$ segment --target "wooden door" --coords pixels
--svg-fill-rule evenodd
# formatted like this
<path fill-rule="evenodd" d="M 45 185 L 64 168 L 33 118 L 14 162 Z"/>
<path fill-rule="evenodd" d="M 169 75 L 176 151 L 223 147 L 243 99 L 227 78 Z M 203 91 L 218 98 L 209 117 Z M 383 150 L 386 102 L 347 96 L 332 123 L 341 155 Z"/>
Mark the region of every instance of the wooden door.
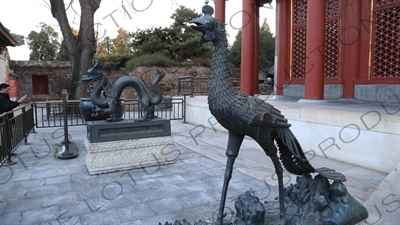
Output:
<path fill-rule="evenodd" d="M 49 93 L 48 88 L 48 76 L 42 75 L 44 76 L 34 75 L 32 77 L 32 85 L 33 95 L 36 96 L 47 96 Z"/>

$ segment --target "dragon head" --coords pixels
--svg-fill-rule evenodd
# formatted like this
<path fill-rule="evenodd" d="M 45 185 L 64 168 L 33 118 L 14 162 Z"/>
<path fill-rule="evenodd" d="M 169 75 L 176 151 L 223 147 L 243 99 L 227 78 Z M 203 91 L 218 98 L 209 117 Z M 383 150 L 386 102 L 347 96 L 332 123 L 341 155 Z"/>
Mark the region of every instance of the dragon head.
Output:
<path fill-rule="evenodd" d="M 98 60 L 99 61 L 94 62 L 91 68 L 89 70 L 88 68 L 87 74 L 83 75 L 81 80 L 86 82 L 90 81 L 93 82 L 98 80 L 101 79 L 101 78 L 103 74 L 103 64 L 102 62 Z"/>
<path fill-rule="evenodd" d="M 209 5 L 205 5 L 204 7 L 203 5 L 202 11 L 204 15 L 201 17 L 193 19 L 188 22 L 188 23 L 193 24 L 195 25 L 191 25 L 192 28 L 201 32 L 202 32 L 202 36 L 200 37 L 200 41 L 205 42 L 212 41 L 214 42 L 216 37 L 216 33 L 221 26 L 221 22 L 211 16 L 214 12 L 214 9 L 210 6 Z"/>

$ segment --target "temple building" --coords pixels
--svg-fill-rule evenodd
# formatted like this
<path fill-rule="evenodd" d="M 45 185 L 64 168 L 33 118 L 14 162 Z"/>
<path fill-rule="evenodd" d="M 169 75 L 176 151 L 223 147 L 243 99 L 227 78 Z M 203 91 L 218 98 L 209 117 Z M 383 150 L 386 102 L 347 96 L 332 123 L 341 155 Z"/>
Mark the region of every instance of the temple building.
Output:
<path fill-rule="evenodd" d="M 0 21 L 0 83 L 5 83 L 9 84 L 11 88 L 10 91 L 10 98 L 16 98 L 18 94 L 16 82 L 17 77 L 10 68 L 10 64 L 11 60 L 7 49 L 8 46 L 13 47 L 20 46 L 24 44 L 23 36 L 12 34 L 9 29 L 7 29 Z"/>
<path fill-rule="evenodd" d="M 275 0 L 277 7 L 277 21 L 276 36 L 277 44 L 276 51 L 275 94 L 309 100 L 338 99 L 343 98 L 374 102 L 387 102 L 396 103 L 400 102 L 400 0 Z M 254 57 L 258 57 L 258 11 L 261 6 L 271 1 L 269 0 L 242 0 L 243 10 L 248 13 L 243 13 L 243 21 L 248 21 L 248 14 L 253 18 L 247 26 L 243 26 L 242 35 L 242 73 L 241 90 L 249 94 L 256 94 L 258 83 L 258 64 Z M 225 0 L 215 0 L 215 17 L 224 22 Z"/>

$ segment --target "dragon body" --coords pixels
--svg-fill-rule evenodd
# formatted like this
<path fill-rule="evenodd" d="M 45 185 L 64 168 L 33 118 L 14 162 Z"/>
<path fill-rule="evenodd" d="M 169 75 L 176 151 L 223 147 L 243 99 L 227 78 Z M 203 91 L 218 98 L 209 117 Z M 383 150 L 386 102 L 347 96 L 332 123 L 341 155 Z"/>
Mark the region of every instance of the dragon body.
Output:
<path fill-rule="evenodd" d="M 82 77 L 82 81 L 91 82 L 99 81 L 97 85 L 93 89 L 90 94 L 90 99 L 93 105 L 92 118 L 103 117 L 108 117 L 108 120 L 116 121 L 117 117 L 116 112 L 119 99 L 123 90 L 127 87 L 132 87 L 138 94 L 144 113 L 142 120 L 146 120 L 155 118 L 154 111 L 154 107 L 162 101 L 162 93 L 158 85 L 161 80 L 165 75 L 164 71 L 158 70 L 156 76 L 151 85 L 154 95 L 155 96 L 151 96 L 143 82 L 137 77 L 125 75 L 117 79 L 113 86 L 109 88 L 111 86 L 108 81 L 105 73 L 103 72 L 101 63 L 97 62 L 93 67 L 89 69 L 87 73 Z M 102 97 L 102 92 L 106 96 Z"/>

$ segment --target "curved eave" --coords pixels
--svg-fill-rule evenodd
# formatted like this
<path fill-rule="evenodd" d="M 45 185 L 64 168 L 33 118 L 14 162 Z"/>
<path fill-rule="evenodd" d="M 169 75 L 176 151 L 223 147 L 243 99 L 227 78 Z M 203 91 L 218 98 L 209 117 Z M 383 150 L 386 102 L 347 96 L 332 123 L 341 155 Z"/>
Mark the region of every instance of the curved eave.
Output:
<path fill-rule="evenodd" d="M 13 46 L 13 47 L 22 45 L 25 43 L 17 41 L 13 34 L 11 34 L 7 28 L 3 26 L 3 25 L 0 21 L 0 46 L 4 47 L 7 46 Z"/>

